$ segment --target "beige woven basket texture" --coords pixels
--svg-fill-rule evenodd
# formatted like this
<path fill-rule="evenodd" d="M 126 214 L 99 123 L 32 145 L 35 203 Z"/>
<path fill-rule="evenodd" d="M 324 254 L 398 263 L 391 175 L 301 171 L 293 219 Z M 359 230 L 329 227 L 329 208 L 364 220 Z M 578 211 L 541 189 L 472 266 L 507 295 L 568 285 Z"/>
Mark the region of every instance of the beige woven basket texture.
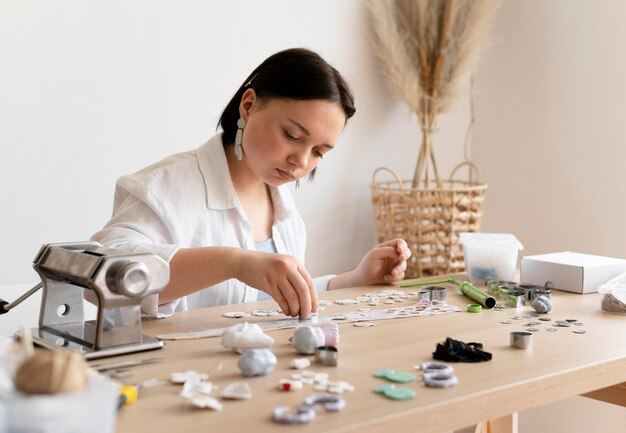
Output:
<path fill-rule="evenodd" d="M 480 228 L 487 185 L 480 182 L 480 174 L 477 166 L 470 162 L 463 162 L 453 169 L 448 180 L 442 181 L 442 187 L 437 189 L 435 181 L 427 188 L 412 188 L 412 181 L 401 180 L 392 169 L 385 167 L 377 168 L 374 173 L 371 186 L 372 200 L 379 242 L 402 237 L 408 244 L 412 254 L 407 267 L 406 278 L 413 278 L 453 273 L 464 271 L 463 252 L 459 232 L 477 232 Z M 476 173 L 476 181 L 453 180 L 458 168 L 469 165 Z M 384 172 L 390 173 L 394 180 L 389 181 L 377 181 L 377 176 Z"/>

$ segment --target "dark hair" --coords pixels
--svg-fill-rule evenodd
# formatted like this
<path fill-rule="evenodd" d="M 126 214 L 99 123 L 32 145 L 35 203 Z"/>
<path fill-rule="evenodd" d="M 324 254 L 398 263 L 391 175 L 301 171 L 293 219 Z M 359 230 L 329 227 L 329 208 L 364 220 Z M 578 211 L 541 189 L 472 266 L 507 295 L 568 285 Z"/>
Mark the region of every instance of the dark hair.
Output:
<path fill-rule="evenodd" d="M 286 99 L 305 100 L 324 99 L 338 102 L 343 109 L 347 120 L 355 114 L 354 99 L 347 84 L 338 71 L 317 54 L 309 50 L 301 48 L 295 48 L 282 51 L 270 56 L 249 75 L 230 101 L 221 115 L 218 124 L 223 130 L 223 142 L 225 146 L 234 143 L 237 127 L 236 123 L 240 116 L 239 107 L 243 93 L 249 88 L 253 88 L 260 99 L 282 98 Z"/>

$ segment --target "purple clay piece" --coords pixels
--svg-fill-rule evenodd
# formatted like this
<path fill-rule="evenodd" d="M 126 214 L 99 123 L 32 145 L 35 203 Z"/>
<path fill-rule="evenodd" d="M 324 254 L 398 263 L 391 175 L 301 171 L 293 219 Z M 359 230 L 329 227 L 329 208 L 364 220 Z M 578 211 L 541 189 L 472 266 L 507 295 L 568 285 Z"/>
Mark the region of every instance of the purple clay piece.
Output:
<path fill-rule="evenodd" d="M 325 338 L 324 346 L 330 346 L 337 347 L 339 340 L 339 329 L 337 324 L 331 324 L 327 324 L 320 326 L 320 328 L 324 334 Z"/>

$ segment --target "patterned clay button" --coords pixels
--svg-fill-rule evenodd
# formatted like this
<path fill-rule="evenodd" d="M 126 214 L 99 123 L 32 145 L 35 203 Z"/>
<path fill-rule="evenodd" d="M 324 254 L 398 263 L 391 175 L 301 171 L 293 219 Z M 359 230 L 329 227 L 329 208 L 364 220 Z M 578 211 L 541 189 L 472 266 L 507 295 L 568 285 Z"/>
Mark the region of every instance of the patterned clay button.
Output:
<path fill-rule="evenodd" d="M 278 315 L 278 311 L 274 310 L 264 310 L 260 309 L 258 310 L 254 310 L 251 314 L 254 316 L 262 317 L 266 317 L 271 316 Z"/>
<path fill-rule="evenodd" d="M 278 386 L 279 391 L 280 390 L 287 391 L 294 391 L 299 390 L 303 388 L 303 383 L 300 381 L 296 380 L 284 379 L 280 379 Z"/>
<path fill-rule="evenodd" d="M 250 315 L 250 313 L 244 312 L 226 312 L 222 315 L 225 317 L 230 318 L 238 318 L 249 317 Z"/>
<path fill-rule="evenodd" d="M 353 324 L 353 326 L 358 327 L 371 327 L 375 325 L 375 323 L 371 322 L 357 322 Z"/>
<path fill-rule="evenodd" d="M 584 334 L 587 332 L 583 329 L 577 328 L 579 329 L 575 329 L 571 332 L 578 334 Z"/>
<path fill-rule="evenodd" d="M 359 303 L 359 301 L 355 299 L 338 299 L 340 300 L 336 300 L 335 303 L 341 305 L 355 305 Z"/>

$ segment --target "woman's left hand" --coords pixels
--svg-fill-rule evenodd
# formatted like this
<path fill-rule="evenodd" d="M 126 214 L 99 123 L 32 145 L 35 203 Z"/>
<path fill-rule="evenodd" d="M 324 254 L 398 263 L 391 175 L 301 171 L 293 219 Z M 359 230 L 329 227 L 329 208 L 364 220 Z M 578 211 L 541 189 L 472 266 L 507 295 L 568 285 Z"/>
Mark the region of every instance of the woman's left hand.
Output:
<path fill-rule="evenodd" d="M 390 283 L 404 279 L 405 273 L 407 266 L 407 261 L 411 255 L 411 253 L 406 242 L 402 239 L 395 239 L 381 243 L 368 252 L 354 270 L 355 285 L 364 285 L 386 283 Z"/>

